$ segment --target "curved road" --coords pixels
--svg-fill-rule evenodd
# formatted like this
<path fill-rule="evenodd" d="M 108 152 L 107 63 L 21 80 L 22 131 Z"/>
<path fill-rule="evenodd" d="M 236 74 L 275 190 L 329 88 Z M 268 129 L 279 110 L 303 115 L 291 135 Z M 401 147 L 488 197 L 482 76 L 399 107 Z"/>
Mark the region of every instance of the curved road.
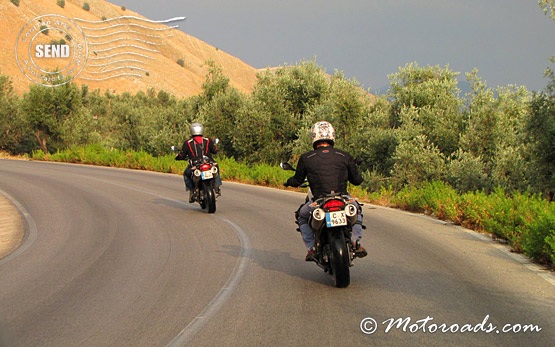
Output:
<path fill-rule="evenodd" d="M 476 346 L 551 346 L 555 338 L 555 281 L 551 275 L 478 234 L 422 216 L 365 205 L 365 244 L 370 256 L 357 260 L 351 271 L 351 285 L 345 289 L 333 288 L 331 278 L 312 263 L 304 262 L 305 251 L 292 219 L 293 212 L 303 199 L 303 194 L 225 182 L 216 214 L 210 215 L 187 203 L 181 176 L 106 168 L 38 162 L 0 160 L 0 190 L 16 201 L 25 220 L 25 236 L 20 248 L 0 260 L 0 345 L 13 346 L 359 346 L 455 345 Z M 524 332 L 530 325 L 541 331 Z"/>

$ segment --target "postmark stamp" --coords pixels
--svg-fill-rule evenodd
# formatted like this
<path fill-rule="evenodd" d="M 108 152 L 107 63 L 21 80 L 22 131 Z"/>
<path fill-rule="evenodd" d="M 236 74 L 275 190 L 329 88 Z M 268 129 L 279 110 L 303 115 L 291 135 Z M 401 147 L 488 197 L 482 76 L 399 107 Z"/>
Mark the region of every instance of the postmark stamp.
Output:
<path fill-rule="evenodd" d="M 36 83 L 48 87 L 54 87 L 68 83 L 78 76 L 85 66 L 88 56 L 88 46 L 86 37 L 82 29 L 70 18 L 57 14 L 46 14 L 31 19 L 22 29 L 18 35 L 15 47 L 15 53 L 17 64 L 26 77 Z"/>

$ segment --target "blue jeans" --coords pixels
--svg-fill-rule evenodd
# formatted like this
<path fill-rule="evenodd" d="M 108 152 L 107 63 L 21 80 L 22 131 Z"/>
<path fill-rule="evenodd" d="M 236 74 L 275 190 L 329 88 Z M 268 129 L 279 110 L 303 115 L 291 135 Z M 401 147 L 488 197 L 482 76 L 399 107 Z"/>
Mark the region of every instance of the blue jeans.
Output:
<path fill-rule="evenodd" d="M 308 223 L 311 215 L 314 209 L 318 207 L 317 202 L 309 201 L 302 206 L 299 210 L 298 218 L 299 228 L 305 245 L 308 250 L 315 246 L 315 241 L 316 243 L 314 232 Z M 359 203 L 355 200 L 357 207 L 358 212 L 357 221 L 352 227 L 352 234 L 351 241 L 354 242 L 362 238 L 362 223 L 363 217 L 362 212 L 362 208 Z"/>

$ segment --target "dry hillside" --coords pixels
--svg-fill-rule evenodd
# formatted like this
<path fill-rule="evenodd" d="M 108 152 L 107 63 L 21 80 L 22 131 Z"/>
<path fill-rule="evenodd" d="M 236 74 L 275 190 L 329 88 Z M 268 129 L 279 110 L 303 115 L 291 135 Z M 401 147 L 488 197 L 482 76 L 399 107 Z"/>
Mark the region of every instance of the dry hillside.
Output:
<path fill-rule="evenodd" d="M 136 13 L 103 0 L 65 0 L 64 8 L 59 7 L 56 0 L 21 0 L 18 7 L 7 0 L 1 0 L 0 5 L 0 20 L 3 30 L 3 38 L 0 42 L 0 74 L 11 76 L 16 92 L 20 94 L 27 91 L 33 77 L 28 78 L 21 70 L 20 65 L 25 66 L 22 61 L 27 57 L 44 71 L 61 70 L 64 63 L 63 58 L 46 60 L 37 58 L 33 45 L 50 43 L 67 38 L 84 38 L 88 52 L 83 49 L 82 55 L 86 60 L 73 82 L 88 85 L 90 90 L 108 90 L 115 93 L 146 91 L 150 88 L 166 91 L 179 97 L 191 96 L 200 92 L 208 70 L 207 62 L 211 61 L 222 68 L 224 74 L 229 77 L 231 85 L 244 92 L 249 92 L 256 82 L 256 69 L 240 60 L 202 41 L 183 32 L 187 24 L 186 20 L 171 20 L 165 23 L 153 22 Z M 82 8 L 85 1 L 90 6 L 89 12 Z M 65 59 L 69 62 L 76 57 L 74 53 Z M 69 24 L 78 27 L 66 29 L 63 25 Z M 47 32 L 44 25 L 46 21 L 50 21 Z M 25 34 L 34 39 L 25 41 Z M 61 18 L 61 24 L 52 23 Z M 63 18 L 72 19 L 64 24 Z M 52 61 L 62 66 L 52 66 Z M 175 16 L 187 16 L 183 13 Z M 176 25 L 181 29 L 171 28 Z"/>

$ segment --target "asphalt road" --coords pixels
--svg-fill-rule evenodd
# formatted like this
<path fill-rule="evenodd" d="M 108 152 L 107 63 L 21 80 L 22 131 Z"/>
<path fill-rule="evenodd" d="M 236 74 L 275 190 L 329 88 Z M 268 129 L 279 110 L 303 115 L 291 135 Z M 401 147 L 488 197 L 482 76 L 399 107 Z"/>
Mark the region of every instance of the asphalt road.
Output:
<path fill-rule="evenodd" d="M 395 346 L 551 346 L 555 340 L 555 281 L 553 275 L 510 253 L 507 248 L 473 232 L 419 215 L 365 205 L 365 223 L 368 227 L 363 240 L 370 256 L 356 260 L 351 272 L 351 285 L 343 290 L 333 287 L 332 279 L 314 264 L 304 262 L 305 251 L 292 219 L 293 212 L 305 197 L 298 193 L 224 182 L 223 193 L 212 216 L 200 210 L 199 205 L 187 203 L 181 176 L 126 170 L 51 163 L 0 160 L 0 189 L 16 200 L 25 219 L 25 238 L 18 250 L 0 260 L 0 340 L 7 346 Z M 372 334 L 362 333 L 361 328 L 376 331 Z M 537 331 L 523 332 L 533 326 Z"/>

